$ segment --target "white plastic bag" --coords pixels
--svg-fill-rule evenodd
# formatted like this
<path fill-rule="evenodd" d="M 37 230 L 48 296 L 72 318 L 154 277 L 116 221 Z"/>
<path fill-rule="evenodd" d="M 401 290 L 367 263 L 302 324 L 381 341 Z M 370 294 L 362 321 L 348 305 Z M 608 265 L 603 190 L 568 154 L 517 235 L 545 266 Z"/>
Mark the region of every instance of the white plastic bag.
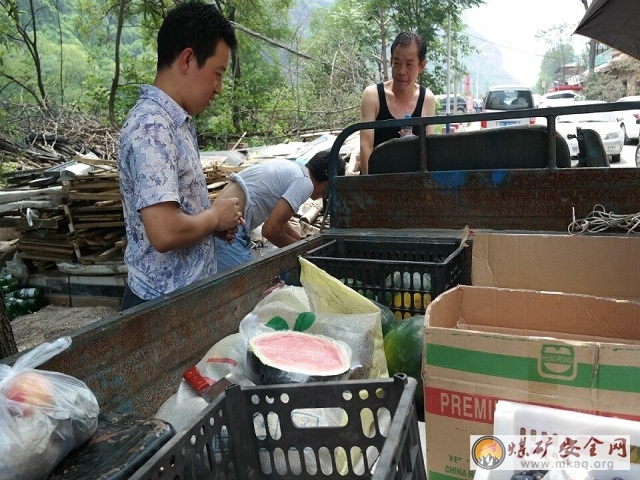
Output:
<path fill-rule="evenodd" d="M 99 408 L 93 392 L 80 380 L 62 373 L 34 369 L 71 345 L 71 337 L 63 337 L 51 342 L 43 343 L 20 357 L 13 366 L 0 365 L 0 477 L 4 480 L 32 480 L 46 478 L 60 461 L 70 452 L 81 445 L 92 436 L 97 427 Z"/>
<path fill-rule="evenodd" d="M 27 280 L 29 272 L 27 267 L 24 261 L 20 258 L 16 252 L 11 260 L 8 260 L 5 265 L 4 271 L 6 274 L 10 274 L 15 278 L 21 283 L 23 283 Z"/>
<path fill-rule="evenodd" d="M 236 333 L 227 336 L 215 343 L 200 361 L 195 365 L 199 373 L 207 380 L 216 381 L 231 373 L 243 375 L 246 356 L 246 346 L 240 334 Z M 194 389 L 186 380 L 182 379 L 177 392 L 164 402 L 154 417 L 170 423 L 178 431 L 187 427 L 208 404 Z"/>
<path fill-rule="evenodd" d="M 264 325 L 275 316 L 282 317 L 292 330 L 296 319 L 301 312 L 311 311 L 316 315 L 316 319 L 306 332 L 325 336 L 343 341 L 352 349 L 352 367 L 349 379 L 389 377 L 383 346 L 380 309 L 370 301 L 304 258 L 300 257 L 301 272 L 300 279 L 303 287 L 287 286 L 275 289 L 260 301 L 249 314 L 240 322 L 240 332 L 247 342 L 253 335 L 270 330 Z"/>

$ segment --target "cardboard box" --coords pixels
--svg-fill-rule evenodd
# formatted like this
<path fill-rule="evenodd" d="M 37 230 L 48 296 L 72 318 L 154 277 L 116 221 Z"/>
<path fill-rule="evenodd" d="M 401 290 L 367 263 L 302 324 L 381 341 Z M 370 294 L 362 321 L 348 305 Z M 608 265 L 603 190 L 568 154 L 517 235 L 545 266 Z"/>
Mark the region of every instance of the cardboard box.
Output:
<path fill-rule="evenodd" d="M 640 420 L 640 303 L 629 301 L 583 295 L 471 286 L 458 286 L 442 294 L 428 306 L 425 322 L 425 344 L 423 372 L 428 480 L 469 479 L 472 475 L 469 456 L 470 435 L 492 435 L 495 404 L 501 399 L 537 405 L 561 408 L 598 415 Z"/>
<path fill-rule="evenodd" d="M 583 236 L 552 234 L 522 234 L 477 232 L 473 238 L 472 265 L 472 285 L 574 293 L 640 300 L 640 237 L 618 236 Z"/>

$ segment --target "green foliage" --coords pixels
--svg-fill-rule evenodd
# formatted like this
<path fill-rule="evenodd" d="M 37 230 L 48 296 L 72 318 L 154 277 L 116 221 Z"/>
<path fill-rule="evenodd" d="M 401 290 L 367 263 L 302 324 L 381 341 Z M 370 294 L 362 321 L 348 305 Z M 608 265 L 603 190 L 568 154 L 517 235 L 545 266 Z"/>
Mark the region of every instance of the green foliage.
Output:
<path fill-rule="evenodd" d="M 309 30 L 303 24 L 295 25 L 290 19 L 293 0 L 219 0 L 216 4 L 237 25 L 238 55 L 226 78 L 222 95 L 195 121 L 201 144 L 207 148 L 223 148 L 241 138 L 251 145 L 296 140 L 304 131 L 341 128 L 358 121 L 360 96 L 365 86 L 382 78 L 385 67 L 381 64 L 383 44 L 387 51 L 396 34 L 403 29 L 416 30 L 427 39 L 429 69 L 421 82 L 437 92 L 443 91 L 444 82 L 445 34 L 447 14 L 451 14 L 454 50 L 467 49 L 460 19 L 462 10 L 484 2 L 480 0 L 372 0 L 360 1 L 352 0 L 318 1 Z M 35 14 L 32 19 L 26 0 L 0 0 L 0 90 L 4 100 L 35 105 L 44 98 L 52 105 L 71 105 L 106 121 L 111 86 L 115 73 L 115 41 L 120 0 L 34 0 Z M 120 125 L 137 99 L 140 84 L 152 82 L 155 74 L 155 44 L 157 31 L 165 14 L 176 2 L 168 0 L 127 0 L 120 47 L 120 67 L 114 115 Z M 35 74 L 36 61 L 41 65 L 42 83 Z M 455 65 L 456 72 L 464 73 L 465 65 Z M 32 29 L 34 24 L 37 29 L 37 44 Z M 22 28 L 23 38 L 16 34 Z"/>
<path fill-rule="evenodd" d="M 575 62 L 577 58 L 574 52 L 572 45 L 565 43 L 556 45 L 546 52 L 541 63 L 541 68 L 537 86 L 539 91 L 545 91 L 542 85 L 546 85 L 546 89 L 551 88 L 555 82 L 562 84 L 567 80 L 563 75 L 564 70 L 563 66 L 571 64 Z"/>
<path fill-rule="evenodd" d="M 602 73 L 593 73 L 587 77 L 583 91 L 585 98 L 609 101 L 614 101 L 626 95 L 625 86 L 618 77 L 608 72 L 604 72 Z"/>
<path fill-rule="evenodd" d="M 7 186 L 7 178 L 3 175 L 8 173 L 15 172 L 18 167 L 16 163 L 11 161 L 7 161 L 1 154 L 0 157 L 0 188 L 3 188 Z M 2 115 L 0 115 L 0 120 L 2 119 Z"/>
<path fill-rule="evenodd" d="M 388 72 L 389 52 L 392 41 L 400 31 L 409 30 L 418 32 L 427 41 L 427 69 L 419 81 L 437 93 L 446 91 L 446 32 L 448 15 L 451 14 L 451 28 L 452 50 L 460 52 L 460 58 L 464 57 L 471 49 L 467 38 L 462 33 L 464 26 L 461 21 L 461 13 L 467 8 L 483 3 L 483 0 L 466 0 L 453 3 L 443 0 L 430 1 L 408 0 L 397 1 L 389 0 L 369 0 L 364 2 L 353 0 L 336 0 L 331 7 L 316 11 L 312 25 L 312 36 L 305 42 L 312 57 L 326 59 L 323 63 L 306 66 L 305 72 L 314 94 L 328 96 L 329 104 L 337 107 L 339 102 L 349 101 L 345 105 L 358 107 L 361 92 L 366 85 L 383 80 Z M 460 78 L 466 73 L 467 67 L 454 58 L 453 78 Z M 386 51 L 387 65 L 381 63 Z M 331 91 L 334 86 L 338 91 Z"/>
<path fill-rule="evenodd" d="M 543 92 L 554 86 L 555 83 L 564 84 L 566 81 L 564 67 L 576 63 L 582 63 L 581 55 L 577 55 L 571 42 L 572 26 L 565 24 L 553 26 L 549 29 L 536 32 L 536 38 L 550 45 L 550 47 L 545 54 L 541 63 L 541 69 L 537 85 L 538 91 Z"/>

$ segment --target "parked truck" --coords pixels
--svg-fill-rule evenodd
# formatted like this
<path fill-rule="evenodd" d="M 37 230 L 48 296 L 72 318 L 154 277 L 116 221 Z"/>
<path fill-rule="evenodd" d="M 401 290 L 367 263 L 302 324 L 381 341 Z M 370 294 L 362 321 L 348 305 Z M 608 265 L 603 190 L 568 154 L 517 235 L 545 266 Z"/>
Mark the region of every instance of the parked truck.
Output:
<path fill-rule="evenodd" d="M 469 168 L 462 170 L 429 169 L 432 159 L 427 154 L 427 137 L 422 134 L 415 140 L 413 170 L 377 175 L 332 177 L 327 206 L 330 216 L 330 229 L 214 277 L 94 323 L 73 333 L 70 347 L 44 364 L 40 368 L 66 373 L 84 381 L 95 394 L 102 411 L 150 419 L 167 398 L 174 394 L 186 370 L 200 360 L 214 343 L 238 331 L 239 323 L 254 307 L 276 277 L 290 284 L 299 284 L 300 272 L 299 256 L 338 238 L 403 241 L 407 239 L 434 238 L 459 240 L 464 229 L 517 232 L 565 232 L 572 218 L 584 217 L 599 203 L 616 212 L 633 212 L 639 210 L 640 169 L 556 167 L 557 148 L 554 124 L 555 116 L 577 107 L 545 108 L 547 122 L 542 167 Z M 355 131 L 381 124 L 400 127 L 404 120 L 355 124 L 348 127 L 338 136 L 331 153 L 336 160 L 343 142 Z M 478 121 L 482 118 L 525 117 L 541 112 L 515 111 L 498 114 L 454 115 L 447 119 L 452 122 Z M 160 478 L 162 471 L 136 472 L 136 478 Z M 437 118 L 411 119 L 411 123 L 424 125 L 443 121 Z M 215 459 L 215 450 L 227 447 L 204 441 Z M 11 366 L 25 352 L 1 361 Z M 446 146 L 442 147 L 430 155 L 446 154 Z M 627 108 L 640 108 L 640 104 L 630 103 Z M 595 105 L 594 109 L 605 109 L 609 105 Z M 276 472 L 261 478 L 279 477 Z M 460 133 L 449 136 L 453 143 Z M 202 432 L 212 427 L 202 424 Z"/>

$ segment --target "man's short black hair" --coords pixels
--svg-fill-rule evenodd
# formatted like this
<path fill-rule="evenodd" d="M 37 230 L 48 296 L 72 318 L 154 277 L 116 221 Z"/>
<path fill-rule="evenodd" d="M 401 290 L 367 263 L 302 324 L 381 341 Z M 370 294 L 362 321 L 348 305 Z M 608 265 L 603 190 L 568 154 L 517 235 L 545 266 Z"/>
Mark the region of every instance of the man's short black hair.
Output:
<path fill-rule="evenodd" d="M 319 182 L 329 181 L 329 151 L 319 151 L 305 164 L 315 179 Z M 345 161 L 339 157 L 338 172 L 336 173 L 340 176 L 345 175 Z"/>
<path fill-rule="evenodd" d="M 416 33 L 408 31 L 400 33 L 395 39 L 391 46 L 391 55 L 393 56 L 395 49 L 399 46 L 407 47 L 415 43 L 417 47 L 419 60 L 421 62 L 426 59 L 426 42 L 421 36 Z"/>
<path fill-rule="evenodd" d="M 157 49 L 158 53 L 157 64 L 158 70 L 169 66 L 185 48 L 192 48 L 194 53 L 198 67 L 202 67 L 208 58 L 215 54 L 215 49 L 220 41 L 224 41 L 233 52 L 237 47 L 237 40 L 233 26 L 220 12 L 214 5 L 202 3 L 197 1 L 184 3 L 169 11 L 158 32 L 157 39 Z"/>

